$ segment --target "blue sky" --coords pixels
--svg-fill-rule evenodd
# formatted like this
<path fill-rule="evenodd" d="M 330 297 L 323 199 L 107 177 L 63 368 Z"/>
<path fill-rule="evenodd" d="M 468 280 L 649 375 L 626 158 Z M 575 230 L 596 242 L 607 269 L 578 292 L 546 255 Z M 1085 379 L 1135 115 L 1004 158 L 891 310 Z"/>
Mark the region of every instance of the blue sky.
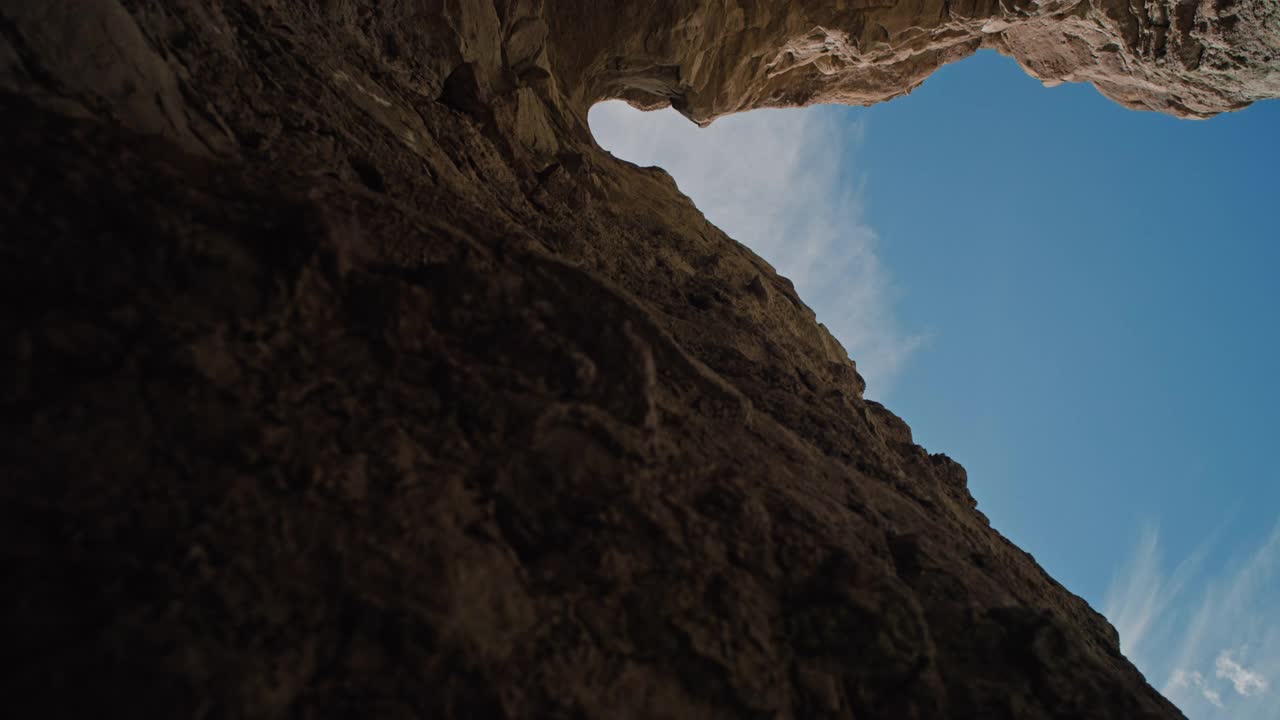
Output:
<path fill-rule="evenodd" d="M 596 106 L 591 124 L 602 145 L 629 161 L 665 166 L 711 220 L 776 265 L 848 349 L 869 381 L 868 395 L 882 400 L 911 424 L 917 441 L 966 465 L 975 497 L 995 525 L 1118 626 L 1126 654 L 1193 719 L 1276 720 L 1280 696 L 1280 377 L 1280 101 L 1205 121 L 1186 121 L 1120 108 L 1086 85 L 1045 89 L 1006 58 L 982 53 L 939 72 L 911 95 L 873 108 L 826 107 L 733 115 L 701 131 L 669 111 L 645 114 L 614 104 Z"/>

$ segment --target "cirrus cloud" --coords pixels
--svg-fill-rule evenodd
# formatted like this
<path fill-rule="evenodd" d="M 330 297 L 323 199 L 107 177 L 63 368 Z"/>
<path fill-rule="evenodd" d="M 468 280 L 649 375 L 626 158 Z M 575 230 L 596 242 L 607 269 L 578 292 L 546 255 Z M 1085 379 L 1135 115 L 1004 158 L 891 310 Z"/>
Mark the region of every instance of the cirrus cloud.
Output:
<path fill-rule="evenodd" d="M 1280 676 L 1280 540 L 1280 522 L 1256 548 L 1220 568 L 1208 564 L 1210 542 L 1171 569 L 1166 569 L 1157 529 L 1146 528 L 1134 552 L 1113 579 L 1103 610 L 1119 632 L 1123 651 L 1150 679 L 1167 678 L 1161 691 L 1194 720 L 1276 720 L 1276 698 L 1270 697 L 1271 679 Z"/>

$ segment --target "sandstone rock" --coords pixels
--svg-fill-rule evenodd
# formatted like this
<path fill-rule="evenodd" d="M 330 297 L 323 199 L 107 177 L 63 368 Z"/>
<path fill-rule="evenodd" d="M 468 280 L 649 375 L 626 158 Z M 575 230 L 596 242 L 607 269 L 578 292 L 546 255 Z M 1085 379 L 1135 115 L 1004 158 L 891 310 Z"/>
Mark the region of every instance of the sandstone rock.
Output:
<path fill-rule="evenodd" d="M 663 171 L 621 163 L 594 145 L 584 119 L 592 102 L 618 96 L 643 107 L 676 106 L 697 123 L 753 107 L 827 101 L 874 103 L 909 91 L 934 69 L 983 47 L 999 48 L 1046 82 L 1087 80 L 1125 104 L 1196 117 L 1277 95 L 1276 27 L 1264 5 L 1217 0 L 1187 3 L 832 0 L 821 2 L 485 0 L 57 0 L 0 3 L 1 278 L 6 382 L 0 392 L 0 511 L 6 674 L 0 682 L 8 716 L 388 717 L 1179 718 L 1120 654 L 1113 628 L 990 527 L 967 490 L 964 469 L 915 445 L 904 421 L 864 397 L 855 365 L 771 266 L 709 224 Z"/>
<path fill-rule="evenodd" d="M 574 96 L 579 105 L 617 96 L 645 108 L 669 103 L 696 122 L 707 123 L 724 114 L 760 107 L 825 103 L 872 104 L 910 91 L 940 66 L 988 47 L 1015 58 L 1027 72 L 1047 83 L 1090 82 L 1109 97 L 1128 106 L 1190 117 L 1205 117 L 1280 94 L 1280 28 L 1269 5 L 1228 0 L 1016 0 L 1007 3 L 990 0 L 866 0 L 759 3 L 676 0 L 671 2 L 577 9 L 591 16 L 592 33 L 584 38 L 575 28 L 579 17 L 552 26 L 552 47 L 572 45 L 573 51 L 557 53 L 559 76 L 580 89 Z"/>

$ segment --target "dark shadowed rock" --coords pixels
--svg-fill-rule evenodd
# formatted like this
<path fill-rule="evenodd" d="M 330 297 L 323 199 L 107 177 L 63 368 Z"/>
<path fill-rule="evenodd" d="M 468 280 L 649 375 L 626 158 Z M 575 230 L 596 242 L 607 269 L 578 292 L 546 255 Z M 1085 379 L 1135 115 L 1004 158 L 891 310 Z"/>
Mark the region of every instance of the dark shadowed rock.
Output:
<path fill-rule="evenodd" d="M 617 96 L 644 107 L 675 106 L 698 123 L 751 107 L 830 101 L 869 103 L 907 92 L 941 64 L 994 46 L 1046 81 L 1086 80 L 1128 105 L 1199 117 L 1278 94 L 1275 24 L 1256 3 L 1007 2 L 598 2 L 594 0 L 55 0 L 0 2 L 0 228 L 0 323 L 6 380 L 0 391 L 0 516 L 6 716 L 602 718 L 1179 718 L 1121 655 L 1111 625 L 987 525 L 954 461 L 915 446 L 906 423 L 864 396 L 855 365 L 772 267 L 707 222 L 664 172 L 621 163 L 594 145 L 584 119 L 592 102 Z"/>

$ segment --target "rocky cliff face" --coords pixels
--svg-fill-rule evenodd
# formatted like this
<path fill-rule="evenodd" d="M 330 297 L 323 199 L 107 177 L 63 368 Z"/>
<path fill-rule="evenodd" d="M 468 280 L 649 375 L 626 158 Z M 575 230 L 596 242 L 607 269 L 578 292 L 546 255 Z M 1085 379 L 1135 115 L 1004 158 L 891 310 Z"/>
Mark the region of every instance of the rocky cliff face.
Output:
<path fill-rule="evenodd" d="M 2 345 L 10 377 L 0 394 L 0 533 L 3 563 L 4 700 L 12 717 L 127 713 L 148 717 L 360 717 L 1179 718 L 1119 652 L 1115 630 L 985 522 L 956 463 L 916 446 L 905 423 L 864 396 L 855 365 L 770 265 L 707 223 L 664 172 L 620 163 L 594 145 L 584 121 L 591 103 L 616 96 L 648 108 L 672 104 L 698 123 L 754 107 L 824 101 L 873 103 L 908 91 L 940 65 L 991 46 L 1047 81 L 1089 80 L 1121 103 L 1201 117 L 1280 94 L 1277 11 L 1272 3 L 1131 1 L 672 0 L 637 4 L 582 0 L 18 0 L 0 3 Z"/>

